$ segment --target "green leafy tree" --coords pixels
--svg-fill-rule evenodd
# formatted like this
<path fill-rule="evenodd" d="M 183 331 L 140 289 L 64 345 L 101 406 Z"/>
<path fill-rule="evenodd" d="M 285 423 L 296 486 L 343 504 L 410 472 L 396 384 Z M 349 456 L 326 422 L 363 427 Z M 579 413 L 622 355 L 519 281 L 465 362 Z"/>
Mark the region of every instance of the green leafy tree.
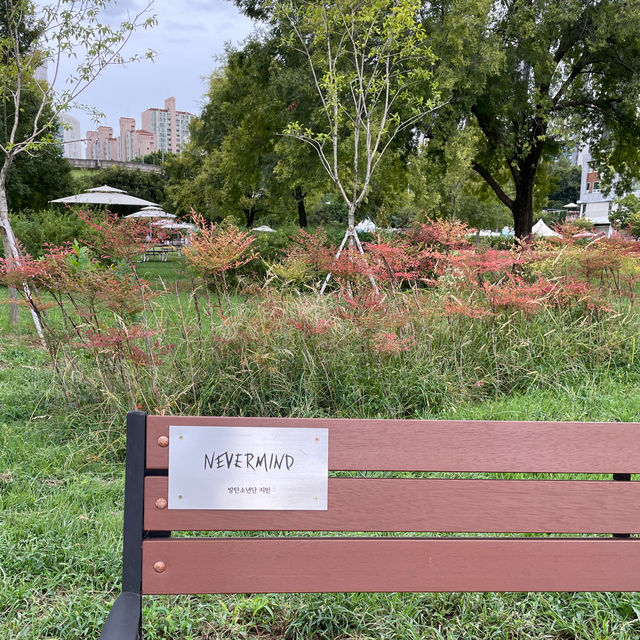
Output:
<path fill-rule="evenodd" d="M 285 134 L 302 141 L 311 147 L 348 208 L 348 233 L 354 241 L 355 210 L 366 200 L 375 173 L 387 153 L 393 151 L 394 140 L 410 131 L 435 108 L 437 100 L 430 67 L 434 60 L 428 37 L 420 22 L 420 3 L 416 0 L 340 0 L 330 3 L 284 0 L 270 5 L 285 43 L 305 58 L 320 105 L 318 117 L 311 122 L 294 121 L 285 130 Z"/>
<path fill-rule="evenodd" d="M 58 115 L 74 105 L 81 94 L 108 66 L 140 59 L 139 55 L 125 56 L 122 51 L 137 28 L 151 27 L 156 19 L 148 15 L 150 4 L 146 5 L 139 13 L 112 28 L 103 16 L 110 4 L 107 0 L 60 0 L 51 4 L 37 4 L 31 0 L 2 0 L 2 16 L 0 34 L 0 105 L 4 118 L 4 135 L 0 141 L 0 229 L 5 255 L 16 260 L 20 258 L 15 236 L 10 223 L 6 184 L 9 170 L 18 155 L 31 153 L 53 142 L 58 125 Z M 75 69 L 64 79 L 58 72 L 61 60 L 72 56 L 77 62 Z M 35 109 L 28 121 L 25 115 L 25 101 L 28 96 L 34 96 Z M 51 70 L 52 76 L 48 81 L 39 79 L 38 70 L 45 67 Z M 42 332 L 37 315 L 33 313 L 34 322 L 42 338 Z M 31 295 L 25 284 L 25 295 Z"/>
<path fill-rule="evenodd" d="M 241 49 L 227 48 L 223 66 L 211 76 L 207 101 L 200 116 L 192 125 L 192 141 L 180 159 L 173 159 L 165 164 L 170 180 L 169 192 L 173 203 L 184 210 L 193 207 L 212 218 L 223 218 L 231 215 L 242 218 L 246 226 L 252 226 L 259 212 L 276 209 L 291 211 L 286 217 L 296 214 L 300 225 L 306 226 L 306 197 L 316 189 L 309 183 L 318 177 L 310 168 L 309 153 L 302 153 L 283 143 L 281 133 L 289 120 L 302 113 L 305 118 L 313 107 L 313 95 L 298 67 L 283 55 L 275 38 L 250 39 Z"/>
<path fill-rule="evenodd" d="M 83 189 L 92 188 L 107 184 L 113 187 L 124 190 L 134 196 L 148 200 L 163 206 L 167 197 L 166 189 L 167 185 L 167 177 L 161 173 L 139 170 L 132 170 L 116 166 L 86 173 L 81 180 Z"/>
<path fill-rule="evenodd" d="M 609 216 L 611 222 L 617 229 L 626 229 L 636 238 L 640 237 L 640 198 L 634 193 L 629 193 L 624 196 L 616 199 L 614 202 L 615 206 Z"/>
<path fill-rule="evenodd" d="M 472 166 L 512 214 L 516 235 L 522 237 L 530 234 L 533 222 L 535 185 L 544 159 L 554 157 L 569 137 L 590 141 L 594 162 L 601 167 L 605 179 L 618 170 L 627 181 L 640 171 L 640 128 L 638 120 L 640 64 L 640 2 L 636 0 L 568 0 L 561 2 L 542 0 L 437 0 L 424 6 L 425 29 L 433 36 L 434 51 L 443 62 L 442 86 L 451 98 L 442 120 L 450 126 L 441 128 L 443 136 L 466 120 L 473 119 L 482 134 Z"/>
<path fill-rule="evenodd" d="M 63 155 L 61 145 L 55 144 L 45 144 L 32 153 L 17 156 L 7 174 L 6 192 L 9 211 L 15 212 L 27 209 L 38 210 L 47 208 L 50 200 L 67 195 L 73 190 L 74 185 L 71 166 L 68 161 Z"/>
<path fill-rule="evenodd" d="M 565 155 L 561 155 L 553 161 L 548 168 L 549 184 L 550 189 L 548 194 L 547 207 L 551 209 L 556 209 L 564 211 L 562 207 L 571 202 L 577 202 L 580 196 L 581 172 L 581 167 L 574 165 Z"/>

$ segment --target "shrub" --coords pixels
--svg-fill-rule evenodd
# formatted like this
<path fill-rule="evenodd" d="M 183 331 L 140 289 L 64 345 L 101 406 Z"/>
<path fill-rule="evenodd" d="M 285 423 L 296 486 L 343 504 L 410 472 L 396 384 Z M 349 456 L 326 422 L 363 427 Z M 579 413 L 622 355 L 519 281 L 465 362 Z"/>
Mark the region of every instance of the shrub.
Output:
<path fill-rule="evenodd" d="M 36 211 L 32 210 L 25 210 L 11 215 L 11 221 L 14 232 L 25 252 L 34 257 L 41 257 L 45 251 L 44 246 L 49 244 L 58 246 L 76 239 L 80 241 L 85 240 L 89 237 L 89 231 L 86 226 L 73 210 L 50 208 Z M 0 243 L 0 252 L 2 252 L 2 247 Z"/>

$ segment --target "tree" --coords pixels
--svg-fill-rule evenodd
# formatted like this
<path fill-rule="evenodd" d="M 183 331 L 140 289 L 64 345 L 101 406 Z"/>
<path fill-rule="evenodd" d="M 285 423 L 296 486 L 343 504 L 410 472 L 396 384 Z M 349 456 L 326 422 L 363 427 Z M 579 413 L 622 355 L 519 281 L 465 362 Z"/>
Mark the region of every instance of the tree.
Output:
<path fill-rule="evenodd" d="M 47 208 L 50 200 L 67 195 L 72 191 L 74 184 L 71 165 L 63 155 L 60 145 L 50 144 L 41 147 L 38 151 L 31 154 L 20 154 L 14 161 L 7 175 L 6 190 L 9 211 L 15 212 L 26 209 L 38 210 Z"/>
<path fill-rule="evenodd" d="M 437 0 L 424 6 L 425 28 L 433 37 L 434 51 L 449 69 L 441 75 L 451 97 L 443 122 L 448 120 L 449 128 L 443 127 L 443 135 L 472 118 L 483 134 L 472 166 L 512 214 L 516 236 L 529 236 L 533 223 L 534 189 L 543 159 L 555 156 L 568 136 L 590 142 L 594 161 L 610 179 L 613 171 L 620 171 L 627 181 L 640 172 L 640 124 L 637 117 L 639 102 L 638 80 L 640 67 L 640 4 L 639 0 L 567 0 L 559 3 L 546 0 Z"/>
<path fill-rule="evenodd" d="M 548 169 L 550 188 L 548 195 L 547 207 L 551 209 L 558 209 L 567 212 L 563 208 L 566 204 L 577 201 L 580 197 L 581 167 L 574 165 L 565 155 L 561 155 L 553 161 Z"/>
<path fill-rule="evenodd" d="M 617 229 L 627 229 L 630 234 L 636 238 L 640 237 L 640 198 L 634 193 L 629 193 L 624 196 L 616 199 L 614 202 L 615 206 L 609 216 L 611 222 Z"/>
<path fill-rule="evenodd" d="M 172 160 L 165 165 L 171 181 L 169 192 L 174 204 L 184 210 L 192 206 L 211 218 L 241 215 L 246 226 L 253 226 L 258 213 L 276 205 L 296 213 L 300 226 L 306 226 L 305 200 L 316 178 L 315 172 L 310 169 L 309 152 L 304 153 L 284 143 L 281 133 L 288 121 L 301 114 L 306 118 L 316 105 L 311 87 L 305 85 L 305 78 L 296 64 L 281 51 L 273 36 L 262 39 L 251 38 L 241 49 L 227 47 L 221 68 L 211 75 L 206 103 L 198 119 L 192 123 L 190 145 L 179 160 Z"/>
<path fill-rule="evenodd" d="M 0 32 L 0 59 L 2 81 L 0 85 L 0 106 L 4 114 L 5 134 L 0 144 L 0 232 L 6 257 L 19 261 L 20 257 L 16 240 L 9 220 L 6 183 L 9 170 L 18 154 L 31 153 L 53 142 L 57 127 L 59 114 L 74 105 L 82 93 L 108 66 L 141 59 L 140 55 L 124 56 L 123 49 L 136 29 L 151 27 L 156 19 L 148 14 L 152 0 L 139 13 L 112 28 L 103 16 L 109 5 L 108 0 L 59 0 L 53 4 L 37 5 L 31 0 L 2 0 L 2 16 Z M 77 67 L 66 79 L 59 76 L 60 61 L 71 56 L 77 60 Z M 24 109 L 26 96 L 34 96 L 35 109 L 30 119 L 26 120 Z M 48 80 L 38 79 L 40 69 L 51 69 L 52 77 Z M 35 312 L 33 316 L 38 331 L 43 335 Z M 29 297 L 30 293 L 25 284 L 25 294 Z"/>
<path fill-rule="evenodd" d="M 13 162 L 7 174 L 6 184 L 8 207 L 13 212 L 22 209 L 42 209 L 47 207 L 49 200 L 67 194 L 72 184 L 70 163 L 63 157 L 62 144 L 48 144 L 47 134 L 43 133 L 35 142 L 42 143 L 27 154 L 18 155 Z M 22 112 L 16 137 L 21 138 L 27 135 L 40 104 L 37 95 L 32 91 L 24 90 L 21 105 Z M 0 140 L 7 140 L 10 134 L 9 127 L 13 125 L 11 111 L 5 101 L 0 107 Z M 0 0 L 0 38 L 7 37 L 7 16 L 4 7 L 7 3 Z M 22 34 L 21 48 L 31 46 L 35 33 L 27 30 L 27 34 Z M 46 105 L 43 114 L 43 118 L 51 118 L 50 106 Z M 4 154 L 0 150 L 0 160 L 4 160 Z M 4 69 L 4 64 L 0 60 L 0 69 Z"/>
<path fill-rule="evenodd" d="M 166 198 L 167 178 L 161 173 L 139 170 L 135 170 L 115 166 L 94 171 L 82 177 L 82 189 L 94 188 L 106 184 L 125 191 L 133 195 L 162 205 Z"/>
<path fill-rule="evenodd" d="M 273 13 L 288 45 L 305 57 L 321 106 L 320 117 L 313 123 L 291 122 L 284 134 L 303 141 L 316 152 L 323 167 L 348 207 L 348 234 L 351 243 L 358 242 L 354 230 L 356 210 L 367 197 L 374 174 L 396 138 L 407 132 L 434 110 L 438 97 L 432 82 L 430 67 L 434 60 L 427 35 L 420 22 L 420 3 L 416 0 L 338 0 L 333 2 L 285 1 L 272 3 Z"/>
<path fill-rule="evenodd" d="M 261 42 L 252 39 L 241 51 L 227 47 L 222 68 L 211 75 L 207 100 L 198 120 L 191 127 L 191 142 L 186 152 L 188 156 L 184 162 L 172 164 L 191 169 L 184 176 L 203 188 L 200 195 L 194 193 L 194 186 L 184 183 L 171 190 L 172 197 L 194 207 L 211 218 L 241 215 L 247 228 L 252 227 L 265 196 L 265 183 L 274 167 L 275 123 L 285 106 L 276 104 L 269 85 L 273 70 L 271 66 L 273 56 Z"/>

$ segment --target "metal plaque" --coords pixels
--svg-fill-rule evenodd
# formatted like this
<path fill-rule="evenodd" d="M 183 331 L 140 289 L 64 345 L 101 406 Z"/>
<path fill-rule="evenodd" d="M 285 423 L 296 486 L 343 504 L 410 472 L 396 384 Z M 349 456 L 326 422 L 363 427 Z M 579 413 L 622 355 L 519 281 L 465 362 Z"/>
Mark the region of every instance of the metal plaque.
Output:
<path fill-rule="evenodd" d="M 326 510 L 328 482 L 328 428 L 302 428 L 169 426 L 168 509 L 238 509 L 261 510 Z"/>

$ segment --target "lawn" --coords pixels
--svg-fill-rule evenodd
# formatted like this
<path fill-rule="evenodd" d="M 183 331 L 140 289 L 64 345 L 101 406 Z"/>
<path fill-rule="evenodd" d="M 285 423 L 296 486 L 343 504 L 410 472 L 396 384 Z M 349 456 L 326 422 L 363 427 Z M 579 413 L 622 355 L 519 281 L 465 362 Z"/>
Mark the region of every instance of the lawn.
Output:
<path fill-rule="evenodd" d="M 589 336 L 554 334 L 547 318 L 526 320 L 521 333 L 504 333 L 512 351 L 490 363 L 471 324 L 464 326 L 465 341 L 457 343 L 456 356 L 469 363 L 469 380 L 459 380 L 460 368 L 444 366 L 447 335 L 459 336 L 460 325 L 443 320 L 435 332 L 414 335 L 429 348 L 416 347 L 415 355 L 379 353 L 369 348 L 356 350 L 355 333 L 345 335 L 347 325 L 337 324 L 323 333 L 292 333 L 292 322 L 311 305 L 310 298 L 276 296 L 263 304 L 243 297 L 232 299 L 239 316 L 215 329 L 216 349 L 210 362 L 194 360 L 196 382 L 211 381 L 192 400 L 172 399 L 174 410 L 191 407 L 213 414 L 263 412 L 270 415 L 350 415 L 354 417 L 394 417 L 408 414 L 404 403 L 411 402 L 411 416 L 425 418 L 636 421 L 640 415 L 640 368 L 631 343 L 608 343 L 601 354 L 582 347 Z M 70 370 L 55 373 L 47 353 L 35 341 L 26 311 L 18 328 L 9 328 L 7 305 L 0 306 L 0 473 L 0 639 L 95 638 L 119 589 L 122 516 L 124 411 L 114 418 L 105 417 L 105 407 L 86 385 L 67 380 L 67 388 L 76 389 L 74 397 L 64 397 L 59 375 L 71 375 Z M 292 639 L 397 638 L 630 639 L 640 637 L 640 594 L 395 594 L 145 597 L 145 638 L 180 640 L 200 638 L 288 638 Z M 157 299 L 157 313 L 173 337 L 181 335 L 178 299 L 188 313 L 187 327 L 196 322 L 189 281 L 180 261 L 141 264 L 139 271 L 157 289 L 170 291 Z M 326 396 L 319 377 L 327 376 L 342 388 Z M 232 336 L 243 330 L 248 347 L 240 351 Z M 185 364 L 180 370 L 161 374 L 178 381 L 189 370 Z M 420 384 L 431 391 L 433 401 L 421 403 Z M 280 326 L 259 324 L 274 317 L 287 319 Z M 568 350 L 551 358 L 551 349 L 563 346 Z M 437 394 L 437 384 L 449 384 L 447 393 Z M 411 376 L 411 390 L 401 383 L 404 375 Z M 6 288 L 0 288 L 0 302 L 7 299 Z M 272 332 L 259 340 L 265 326 Z M 188 358 L 184 351 L 170 358 Z"/>

